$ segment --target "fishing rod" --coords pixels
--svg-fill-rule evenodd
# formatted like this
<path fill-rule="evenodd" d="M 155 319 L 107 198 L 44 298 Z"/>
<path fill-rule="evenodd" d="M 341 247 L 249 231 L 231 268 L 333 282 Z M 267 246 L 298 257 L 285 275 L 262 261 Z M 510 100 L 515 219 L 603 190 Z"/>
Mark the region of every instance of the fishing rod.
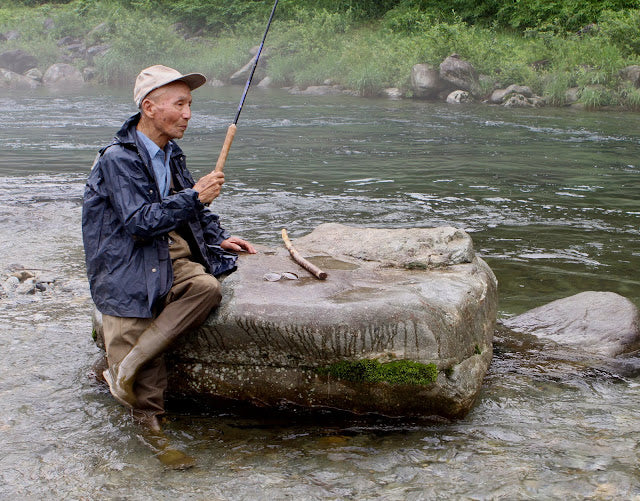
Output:
<path fill-rule="evenodd" d="M 250 73 L 248 78 L 233 122 L 228 128 L 226 136 L 219 156 L 215 167 L 214 172 L 222 172 L 232 143 L 237 129 L 237 124 L 241 112 L 259 60 L 265 41 L 268 32 L 279 0 L 275 0 L 261 43 L 258 50 Z"/>

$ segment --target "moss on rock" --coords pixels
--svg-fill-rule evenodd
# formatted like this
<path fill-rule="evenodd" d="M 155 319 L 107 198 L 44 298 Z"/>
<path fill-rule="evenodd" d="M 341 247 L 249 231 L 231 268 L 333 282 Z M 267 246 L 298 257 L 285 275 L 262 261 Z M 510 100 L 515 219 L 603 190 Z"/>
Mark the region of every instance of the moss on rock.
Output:
<path fill-rule="evenodd" d="M 317 372 L 322 375 L 326 375 L 343 380 L 361 383 L 376 383 L 385 382 L 395 385 L 407 384 L 412 385 L 428 385 L 433 383 L 437 380 L 438 369 L 434 363 L 424 364 L 408 360 L 398 360 L 383 364 L 376 360 L 368 359 L 353 361 L 341 361 L 318 369 Z"/>

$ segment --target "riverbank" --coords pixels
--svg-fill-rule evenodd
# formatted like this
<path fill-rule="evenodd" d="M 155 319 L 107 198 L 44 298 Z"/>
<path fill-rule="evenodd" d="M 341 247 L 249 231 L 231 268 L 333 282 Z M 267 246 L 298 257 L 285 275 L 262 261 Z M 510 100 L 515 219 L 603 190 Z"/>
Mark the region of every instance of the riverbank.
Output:
<path fill-rule="evenodd" d="M 640 72 L 633 69 L 640 59 L 630 40 L 637 39 L 640 32 L 640 10 L 601 13 L 597 24 L 573 34 L 531 29 L 523 32 L 468 24 L 455 16 L 409 9 L 394 9 L 377 19 L 363 20 L 350 13 L 295 7 L 283 1 L 270 32 L 259 77 L 271 86 L 304 91 L 311 87 L 324 86 L 362 96 L 388 95 L 405 98 L 419 97 L 412 79 L 415 64 L 437 67 L 454 53 L 477 71 L 477 84 L 470 98 L 476 102 L 488 101 L 495 90 L 515 85 L 528 87 L 539 105 L 562 106 L 572 104 L 592 109 L 615 107 L 634 111 L 640 109 Z M 34 7 L 0 7 L 0 55 L 19 50 L 28 56 L 35 71 L 30 77 L 41 78 L 54 63 L 66 63 L 77 69 L 85 81 L 114 86 L 129 85 L 141 67 L 161 63 L 186 71 L 200 70 L 217 84 L 229 83 L 234 75 L 250 58 L 250 50 L 260 39 L 266 19 L 254 13 L 233 26 L 223 26 L 211 20 L 206 24 L 192 22 L 175 11 L 157 11 L 138 3 L 110 1 L 84 2 L 78 0 L 64 5 L 46 4 Z M 0 75 L 0 87 L 11 87 L 6 75 Z M 8 69 L 0 56 L 0 67 Z"/>

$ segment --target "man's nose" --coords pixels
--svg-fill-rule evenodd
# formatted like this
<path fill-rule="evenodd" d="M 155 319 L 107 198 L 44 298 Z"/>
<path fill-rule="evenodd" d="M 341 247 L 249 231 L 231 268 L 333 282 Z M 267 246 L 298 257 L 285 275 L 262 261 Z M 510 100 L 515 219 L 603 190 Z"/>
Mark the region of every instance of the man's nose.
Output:
<path fill-rule="evenodd" d="M 188 107 L 186 107 L 183 111 L 182 115 L 184 119 L 189 120 L 191 117 L 191 109 Z"/>

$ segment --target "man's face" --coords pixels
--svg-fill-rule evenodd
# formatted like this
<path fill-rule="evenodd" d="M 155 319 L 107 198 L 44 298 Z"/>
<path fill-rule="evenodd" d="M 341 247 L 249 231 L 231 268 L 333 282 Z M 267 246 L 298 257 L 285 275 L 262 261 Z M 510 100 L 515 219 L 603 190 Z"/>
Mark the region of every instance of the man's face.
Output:
<path fill-rule="evenodd" d="M 174 82 L 151 92 L 145 99 L 150 101 L 150 105 L 147 105 L 148 114 L 152 121 L 154 127 L 157 131 L 159 136 L 167 141 L 182 138 L 187 127 L 188 122 L 191 117 L 191 105 L 192 101 L 191 92 L 189 86 L 182 82 Z"/>

